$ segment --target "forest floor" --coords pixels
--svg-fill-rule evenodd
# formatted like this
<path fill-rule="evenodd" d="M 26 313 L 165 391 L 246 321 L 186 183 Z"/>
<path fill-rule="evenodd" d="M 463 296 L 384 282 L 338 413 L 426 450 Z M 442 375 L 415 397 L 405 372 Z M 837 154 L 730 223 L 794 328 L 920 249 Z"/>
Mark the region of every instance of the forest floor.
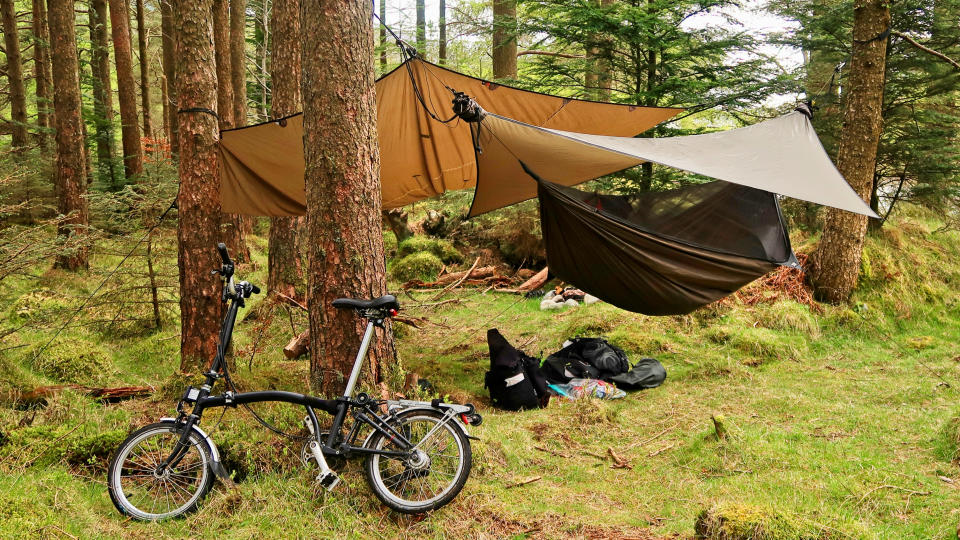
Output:
<path fill-rule="evenodd" d="M 35 277 L 9 277 L 0 291 L 0 318 L 23 329 L 0 342 L 0 394 L 68 380 L 99 385 L 148 385 L 156 388 L 153 397 L 106 405 L 67 389 L 36 410 L 0 409 L 0 537 L 94 538 L 264 537 L 435 538 L 689 538 L 702 511 L 727 518 L 728 534 L 739 526 L 747 538 L 955 538 L 960 516 L 960 470 L 957 466 L 960 378 L 960 233 L 934 231 L 938 225 L 930 216 L 904 215 L 868 239 L 861 286 L 849 306 L 811 308 L 768 291 L 766 301 L 751 305 L 736 296 L 686 316 L 653 318 L 625 312 L 603 303 L 560 312 L 539 312 L 538 300 L 475 290 L 453 291 L 447 297 L 462 300 L 435 307 L 416 307 L 403 295 L 407 316 L 426 317 L 419 330 L 403 327 L 397 340 L 403 367 L 429 380 L 439 393 L 479 404 L 484 424 L 474 429 L 474 470 L 462 494 L 450 505 L 425 517 L 402 517 L 381 506 L 365 484 L 359 462 L 346 465 L 342 487 L 328 495 L 312 483 L 313 474 L 299 463 L 300 448 L 265 431 L 240 409 L 203 419 L 238 481 L 234 489 L 218 485 L 193 516 L 157 524 L 132 522 L 119 515 L 110 502 L 104 476 L 107 455 L 131 429 L 171 414 L 185 379 L 178 376 L 178 327 L 170 314 L 159 331 L 99 322 L 92 307 L 80 313 L 92 323 L 67 327 L 40 361 L 31 358 L 119 258 L 105 251 L 93 257 L 94 270 L 79 276 L 40 269 Z M 664 385 L 615 401 L 552 402 L 547 409 L 515 413 L 490 410 L 482 382 L 488 363 L 485 334 L 493 326 L 530 355 L 549 354 L 572 336 L 605 336 L 634 357 L 656 356 L 669 372 Z M 306 391 L 307 362 L 285 360 L 279 350 L 295 328 L 304 329 L 303 314 L 255 301 L 236 329 L 236 378 L 241 388 L 266 387 Z M 237 273 L 255 283 L 265 283 L 264 238 L 253 236 L 254 263 L 242 266 Z M 258 408 L 269 420 L 296 430 L 301 415 L 291 407 Z M 723 414 L 730 436 L 717 440 L 710 416 Z M 614 469 L 609 449 L 630 463 Z M 794 238 L 799 251 L 809 250 L 811 239 Z M 176 264 L 168 254 L 164 269 Z"/>

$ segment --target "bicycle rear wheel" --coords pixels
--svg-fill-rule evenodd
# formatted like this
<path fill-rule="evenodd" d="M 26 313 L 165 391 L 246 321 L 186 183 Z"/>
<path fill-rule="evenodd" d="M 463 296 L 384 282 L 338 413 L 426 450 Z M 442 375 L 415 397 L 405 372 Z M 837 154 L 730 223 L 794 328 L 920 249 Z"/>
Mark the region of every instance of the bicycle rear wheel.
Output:
<path fill-rule="evenodd" d="M 466 483 L 472 466 L 472 453 L 469 440 L 454 419 L 442 424 L 443 414 L 432 410 L 413 410 L 399 414 L 393 427 L 416 446 L 416 450 L 407 458 L 370 454 L 366 462 L 366 477 L 375 495 L 387 506 L 399 512 L 413 514 L 422 513 L 442 507 L 454 499 Z M 399 447 L 377 431 L 368 441 L 367 448 L 378 450 L 399 451 Z"/>
<path fill-rule="evenodd" d="M 182 426 L 173 423 L 164 422 L 149 425 L 131 434 L 119 447 L 108 468 L 108 482 L 111 499 L 120 512 L 137 520 L 155 521 L 184 515 L 195 510 L 199 502 L 213 486 L 214 476 L 211 468 L 212 456 L 206 441 L 196 432 L 191 433 L 188 446 L 183 456 L 175 466 L 166 468 L 161 472 L 158 467 L 173 451 L 181 438 Z"/>

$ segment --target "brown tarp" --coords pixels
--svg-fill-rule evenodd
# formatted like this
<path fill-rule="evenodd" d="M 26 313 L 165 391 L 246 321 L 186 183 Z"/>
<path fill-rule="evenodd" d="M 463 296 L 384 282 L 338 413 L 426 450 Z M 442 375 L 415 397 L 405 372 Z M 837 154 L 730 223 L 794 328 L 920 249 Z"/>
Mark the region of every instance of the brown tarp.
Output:
<path fill-rule="evenodd" d="M 451 117 L 452 89 L 466 93 L 487 111 L 535 126 L 583 133 L 631 137 L 675 116 L 682 109 L 638 107 L 561 98 L 513 88 L 471 77 L 413 58 L 376 82 L 383 205 L 385 209 L 395 208 L 452 190 L 474 187 L 477 181 L 477 168 L 469 125 L 458 119 L 445 123 L 432 119 L 418 100 L 411 78 L 415 81 L 425 104 L 436 116 L 445 120 Z M 222 132 L 219 146 L 221 181 L 221 204 L 225 212 L 253 215 L 301 215 L 305 213 L 304 171 L 302 114 L 285 119 Z M 516 202 L 503 199 L 501 206 Z M 522 174 L 514 180 L 526 181 Z"/>
<path fill-rule="evenodd" d="M 623 309 L 650 315 L 684 314 L 726 296 L 780 265 L 798 266 L 774 194 L 740 185 L 718 181 L 662 192 L 648 192 L 633 197 L 593 194 L 541 180 L 538 184 L 542 231 L 551 273 L 587 292 Z"/>

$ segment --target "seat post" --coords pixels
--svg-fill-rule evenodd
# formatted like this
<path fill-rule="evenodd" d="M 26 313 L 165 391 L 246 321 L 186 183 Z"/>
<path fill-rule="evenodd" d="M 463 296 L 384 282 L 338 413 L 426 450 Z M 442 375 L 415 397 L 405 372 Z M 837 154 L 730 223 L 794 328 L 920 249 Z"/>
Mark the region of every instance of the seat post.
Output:
<path fill-rule="evenodd" d="M 346 387 L 344 392 L 343 397 L 347 398 L 351 397 L 356 383 L 359 377 L 363 361 L 368 351 L 374 331 L 374 321 L 368 321 L 361 345 L 355 360 L 355 362 Z"/>

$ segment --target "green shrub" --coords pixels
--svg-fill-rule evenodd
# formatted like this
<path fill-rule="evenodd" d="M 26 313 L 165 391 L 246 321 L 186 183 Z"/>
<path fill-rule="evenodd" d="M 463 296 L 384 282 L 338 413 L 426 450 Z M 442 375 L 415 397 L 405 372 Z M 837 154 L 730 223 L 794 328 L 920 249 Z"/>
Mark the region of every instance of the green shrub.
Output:
<path fill-rule="evenodd" d="M 404 258 L 415 253 L 432 253 L 444 263 L 449 264 L 463 262 L 463 256 L 449 241 L 432 238 L 424 236 L 413 236 L 400 243 L 397 249 L 397 258 Z"/>
<path fill-rule="evenodd" d="M 111 364 L 109 355 L 101 348 L 92 342 L 78 338 L 62 338 L 53 342 L 51 346 L 34 358 L 31 352 L 32 369 L 41 374 L 57 381 L 73 383 L 82 383 L 95 382 L 103 378 L 107 374 Z"/>
<path fill-rule="evenodd" d="M 392 276 L 399 281 L 404 282 L 412 280 L 433 281 L 443 266 L 442 260 L 437 256 L 429 252 L 418 252 L 406 256 L 396 261 L 392 264 L 391 271 Z"/>
<path fill-rule="evenodd" d="M 65 444 L 64 455 L 68 463 L 75 465 L 92 465 L 104 469 L 110 457 L 127 436 L 127 432 L 121 428 L 72 439 Z"/>

